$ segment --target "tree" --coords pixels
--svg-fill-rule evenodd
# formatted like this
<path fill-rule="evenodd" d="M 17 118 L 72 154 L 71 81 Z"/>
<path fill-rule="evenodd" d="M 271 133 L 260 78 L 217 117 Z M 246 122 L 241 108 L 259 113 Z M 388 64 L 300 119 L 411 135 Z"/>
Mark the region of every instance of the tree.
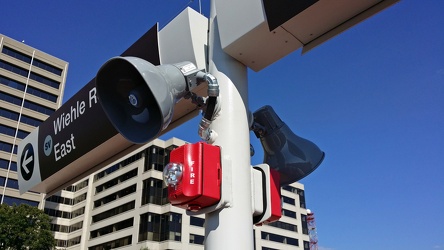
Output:
<path fill-rule="evenodd" d="M 6 204 L 2 204 L 0 207 L 0 250 L 23 250 L 21 249 L 35 250 L 54 249 L 56 242 L 50 229 L 50 218 L 41 210 L 36 207 L 34 207 L 24 204 L 10 206 Z"/>

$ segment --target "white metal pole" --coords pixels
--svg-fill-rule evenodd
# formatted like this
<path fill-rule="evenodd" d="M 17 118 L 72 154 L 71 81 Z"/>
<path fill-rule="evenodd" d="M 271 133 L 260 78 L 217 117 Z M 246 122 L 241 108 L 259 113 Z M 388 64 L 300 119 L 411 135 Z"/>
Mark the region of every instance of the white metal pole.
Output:
<path fill-rule="evenodd" d="M 212 122 L 211 127 L 218 135 L 214 144 L 222 147 L 222 157 L 227 157 L 231 160 L 232 174 L 232 203 L 230 207 L 206 214 L 205 235 L 205 249 L 211 250 L 224 249 L 233 249 L 252 250 L 254 246 L 252 226 L 251 183 L 250 145 L 248 119 L 248 87 L 246 66 L 240 63 L 221 50 L 215 5 L 216 0 L 212 0 L 210 14 L 209 55 L 209 72 L 217 78 L 220 88 L 220 96 L 221 108 L 216 119 Z"/>

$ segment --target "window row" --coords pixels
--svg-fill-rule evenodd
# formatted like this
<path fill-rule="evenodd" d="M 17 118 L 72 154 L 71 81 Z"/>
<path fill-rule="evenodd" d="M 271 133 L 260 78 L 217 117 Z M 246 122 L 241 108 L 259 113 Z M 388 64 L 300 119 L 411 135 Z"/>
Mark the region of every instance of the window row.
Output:
<path fill-rule="evenodd" d="M 144 151 L 145 155 L 145 158 L 144 171 L 152 170 L 163 171 L 164 166 L 169 163 L 170 157 L 170 152 L 177 146 L 173 146 L 166 148 L 159 147 L 153 145 L 148 148 Z"/>
<path fill-rule="evenodd" d="M 13 179 L 9 178 L 8 177 L 7 182 L 6 179 L 6 178 L 2 176 L 0 176 L 0 186 L 3 187 L 5 186 L 5 181 L 6 181 L 6 187 L 9 188 L 15 189 L 17 190 L 19 189 L 18 180 Z"/>
<path fill-rule="evenodd" d="M 305 194 L 304 190 L 287 185 L 283 187 L 284 190 L 297 194 L 299 196 L 299 200 L 300 204 L 299 204 L 301 208 L 306 208 L 305 199 Z"/>
<path fill-rule="evenodd" d="M 9 71 L 22 76 L 28 78 L 28 73 L 29 73 L 29 78 L 36 81 L 46 85 L 55 89 L 59 89 L 59 87 L 60 83 L 58 82 L 38 74 L 33 72 L 30 72 L 30 74 L 28 70 L 24 69 L 5 61 L 1 60 L 0 61 L 0 68 L 2 68 Z"/>
<path fill-rule="evenodd" d="M 302 233 L 306 235 L 308 235 L 308 231 L 307 216 L 303 214 L 301 214 L 302 229 Z"/>
<path fill-rule="evenodd" d="M 105 235 L 112 233 L 131 227 L 133 227 L 134 222 L 134 218 L 132 218 L 112 224 L 96 230 L 91 231 L 90 233 L 90 237 L 91 239 Z"/>
<path fill-rule="evenodd" d="M 19 117 L 19 113 L 5 109 L 0 107 L 0 116 L 2 117 L 16 121 L 18 121 Z M 42 122 L 43 121 L 27 116 L 22 114 L 20 120 L 22 122 L 29 125 L 34 126 L 39 126 Z"/>
<path fill-rule="evenodd" d="M 15 154 L 17 154 L 17 146 L 14 147 L 14 151 L 13 148 L 13 144 L 8 143 L 0 141 L 0 151 L 5 151 L 3 152 L 11 153 L 11 151 Z"/>
<path fill-rule="evenodd" d="M 38 206 L 39 202 L 29 200 L 13 197 L 12 197 L 5 195 L 3 198 L 3 203 L 8 205 L 13 206 L 14 204 L 18 205 L 23 204 L 25 204 L 36 207 Z M 2 197 L 0 194 L 0 199 L 1 201 Z"/>
<path fill-rule="evenodd" d="M 299 245 L 298 239 L 293 238 L 285 236 L 275 234 L 267 232 L 262 231 L 261 233 L 261 237 L 264 241 L 265 240 L 282 243 L 284 244 L 296 246 L 300 246 Z"/>
<path fill-rule="evenodd" d="M 46 201 L 62 204 L 69 205 L 75 205 L 85 200 L 87 195 L 88 194 L 84 193 L 80 195 L 75 197 L 74 199 L 69 198 L 60 196 L 58 195 L 53 195 L 47 198 L 46 197 Z"/>
<path fill-rule="evenodd" d="M 13 80 L 5 77 L 4 76 L 0 76 L 0 84 L 22 91 L 25 91 L 25 88 L 27 94 L 30 94 L 47 100 L 56 103 L 58 98 L 57 95 L 52 94 L 36 88 L 29 86 L 26 88 L 26 85 L 22 83 Z"/>
<path fill-rule="evenodd" d="M 112 249 L 121 247 L 126 246 L 132 244 L 132 237 L 131 235 L 118 239 L 114 240 L 104 243 L 94 246 L 88 248 L 88 250 L 97 250 Z"/>
<path fill-rule="evenodd" d="M 270 226 L 286 230 L 296 232 L 298 231 L 296 225 L 280 221 L 276 221 L 266 225 Z"/>
<path fill-rule="evenodd" d="M 85 207 L 80 207 L 82 208 L 77 209 L 72 212 L 63 211 L 55 209 L 45 208 L 43 212 L 50 216 L 55 217 L 70 219 L 72 219 L 84 214 L 85 210 Z"/>
<path fill-rule="evenodd" d="M 92 217 L 92 223 L 95 223 L 112 217 L 125 212 L 131 210 L 135 208 L 135 201 L 131 201 L 131 202 L 126 203 L 111 209 L 93 216 Z"/>
<path fill-rule="evenodd" d="M 81 221 L 69 226 L 68 226 L 56 224 L 52 224 L 51 222 L 51 231 L 55 232 L 70 233 L 76 231 L 80 229 L 82 229 L 83 225 L 83 221 Z"/>
<path fill-rule="evenodd" d="M 61 76 L 63 70 L 46 63 L 38 59 L 34 59 L 33 61 L 33 65 L 45 70 L 54 74 Z"/>
<path fill-rule="evenodd" d="M 140 215 L 139 234 L 139 242 L 148 240 L 160 242 L 168 240 L 181 241 L 182 223 L 182 215 L 177 213 L 171 212 L 159 214 L 148 212 L 147 213 Z M 91 239 L 112 233 L 134 226 L 134 218 L 130 218 L 123 221 L 118 222 L 90 232 Z M 203 244 L 204 236 L 196 235 L 190 235 L 190 243 L 199 244 Z M 110 245 L 110 242 L 89 249 L 102 249 L 106 246 L 111 247 L 118 247 L 118 245 Z M 134 201 L 133 201 L 129 207 L 134 207 Z M 108 215 L 111 215 L 108 210 Z M 95 221 L 93 216 L 93 222 Z"/>
<path fill-rule="evenodd" d="M 15 137 L 16 129 L 2 124 L 0 124 L 0 134 L 4 134 L 13 137 Z M 23 139 L 30 133 L 19 129 L 18 131 L 17 129 L 17 138 Z"/>
<path fill-rule="evenodd" d="M 141 158 L 142 158 L 142 152 L 140 152 L 108 168 L 100 172 L 94 176 L 94 181 L 97 181 L 103 178 L 116 171 L 125 167 Z"/>
<path fill-rule="evenodd" d="M 136 184 L 135 184 L 123 189 L 118 191 L 98 200 L 94 201 L 94 208 L 96 208 L 111 202 L 119 199 L 126 196 L 136 192 Z"/>
<path fill-rule="evenodd" d="M 87 179 L 85 180 L 80 182 L 75 185 L 73 185 L 69 186 L 64 189 L 65 191 L 74 192 L 78 191 L 88 186 L 88 184 L 89 180 Z"/>
<path fill-rule="evenodd" d="M 97 194 L 110 188 L 119 184 L 120 183 L 137 176 L 138 168 L 136 168 L 132 170 L 119 176 L 107 182 L 96 187 L 96 194 Z"/>
<path fill-rule="evenodd" d="M 191 234 L 190 233 L 189 242 L 189 243 L 203 245 L 204 243 L 205 237 L 201 235 Z"/>
<path fill-rule="evenodd" d="M 143 181 L 142 196 L 142 205 L 149 204 L 164 205 L 169 204 L 168 195 L 168 190 L 166 186 L 163 181 L 155 178 L 149 178 Z"/>
<path fill-rule="evenodd" d="M 100 172 L 94 176 L 94 181 L 97 181 L 118 170 L 123 168 L 132 163 L 144 157 L 145 157 L 144 167 L 144 171 L 152 170 L 163 171 L 164 166 L 169 162 L 169 155 L 172 150 L 178 146 L 172 146 L 165 149 L 154 145 L 145 150 L 134 155 Z"/>
<path fill-rule="evenodd" d="M 0 159 L 0 168 L 8 170 L 8 168 L 13 171 L 17 171 L 17 163 L 13 161 L 11 161 L 10 167 L 9 165 L 9 161 L 4 159 Z"/>
<path fill-rule="evenodd" d="M 23 104 L 24 107 L 47 115 L 51 115 L 55 110 L 55 109 L 47 107 L 44 106 L 25 99 L 24 103 Z M 22 99 L 6 93 L 0 92 L 0 100 L 1 100 L 20 106 L 22 105 Z"/>
<path fill-rule="evenodd" d="M 281 198 L 283 203 L 286 203 L 291 205 L 295 205 L 295 199 L 282 195 Z"/>
<path fill-rule="evenodd" d="M 78 236 L 71 239 L 65 240 L 56 240 L 56 246 L 58 247 L 62 247 L 64 248 L 74 246 L 80 244 L 81 238 L 81 236 Z"/>
<path fill-rule="evenodd" d="M 190 225 L 201 227 L 204 227 L 205 219 L 193 216 L 190 216 Z"/>
<path fill-rule="evenodd" d="M 285 209 L 282 209 L 282 216 L 284 216 L 296 219 L 296 212 L 289 210 Z"/>
<path fill-rule="evenodd" d="M 150 212 L 140 215 L 139 238 L 139 242 L 147 240 L 160 242 L 168 240 L 177 241 L 181 241 L 181 233 L 182 215 L 174 212 L 170 212 L 163 214 L 157 214 Z"/>

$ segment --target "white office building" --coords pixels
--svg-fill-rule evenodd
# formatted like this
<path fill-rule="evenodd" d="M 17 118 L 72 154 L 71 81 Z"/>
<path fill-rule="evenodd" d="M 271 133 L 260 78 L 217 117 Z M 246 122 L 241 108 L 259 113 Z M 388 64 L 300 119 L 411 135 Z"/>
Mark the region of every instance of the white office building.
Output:
<path fill-rule="evenodd" d="M 36 127 L 57 109 L 61 106 L 68 67 L 68 63 L 25 44 L 0 34 L 0 204 L 4 203 L 9 205 L 25 203 L 37 207 L 43 195 L 30 191 L 20 196 L 18 189 L 17 158 L 17 145 L 24 138 Z"/>

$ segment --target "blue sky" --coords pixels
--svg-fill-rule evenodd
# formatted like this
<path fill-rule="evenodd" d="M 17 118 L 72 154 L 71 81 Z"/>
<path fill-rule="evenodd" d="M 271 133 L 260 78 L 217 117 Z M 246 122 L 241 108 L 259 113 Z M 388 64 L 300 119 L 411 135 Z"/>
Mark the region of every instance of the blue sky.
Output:
<path fill-rule="evenodd" d="M 307 206 L 315 212 L 319 242 L 322 250 L 391 250 L 444 249 L 444 165 L 441 160 L 444 155 L 444 63 L 444 0 L 403 1 L 321 45 L 303 56 L 297 51 L 259 72 L 249 72 L 250 96 L 249 104 L 252 111 L 266 104 L 270 104 L 295 133 L 316 143 L 326 154 L 325 160 L 317 170 L 301 181 L 305 185 Z M 187 0 L 103 1 L 25 1 L 2 1 L 1 12 L 0 33 L 39 49 L 69 62 L 65 101 L 88 82 L 107 59 L 120 54 L 156 22 L 163 26 L 181 11 L 187 4 Z M 199 141 L 197 130 L 198 118 L 163 136 L 164 139 L 174 136 L 193 142 Z M 257 153 L 252 159 L 253 164 L 261 163 L 262 157 L 260 142 L 252 135 L 251 141 Z M 209 0 L 202 0 L 204 9 L 208 8 Z M 195 8 L 199 5 L 196 1 L 189 4 Z"/>

